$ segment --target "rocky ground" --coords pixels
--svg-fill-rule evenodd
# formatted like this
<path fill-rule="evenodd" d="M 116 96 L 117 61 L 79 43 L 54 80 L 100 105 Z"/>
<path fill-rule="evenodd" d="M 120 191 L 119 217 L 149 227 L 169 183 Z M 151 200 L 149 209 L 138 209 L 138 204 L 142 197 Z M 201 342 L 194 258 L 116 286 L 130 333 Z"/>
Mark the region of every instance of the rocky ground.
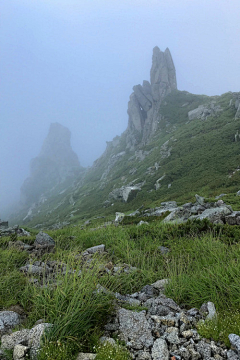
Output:
<path fill-rule="evenodd" d="M 150 285 L 147 285 L 134 294 L 128 294 L 112 293 L 115 299 L 115 311 L 109 318 L 104 327 L 104 335 L 100 340 L 114 346 L 116 338 L 124 341 L 133 359 L 140 360 L 160 360 L 164 359 L 179 360 L 196 360 L 200 359 L 211 360 L 219 360 L 223 359 L 236 360 L 240 358 L 240 337 L 234 334 L 229 334 L 229 338 L 232 348 L 228 349 L 223 343 L 201 338 L 197 330 L 198 325 L 205 321 L 213 319 L 217 316 L 214 304 L 210 302 L 203 304 L 200 309 L 193 308 L 188 310 L 177 304 L 171 299 L 165 296 L 164 289 L 168 279 L 161 279 Z M 20 307 L 15 306 L 12 310 L 0 311 L 0 330 L 1 342 L 0 359 L 5 359 L 4 350 L 13 350 L 13 360 L 22 360 L 30 358 L 36 359 L 44 331 L 55 324 L 46 323 L 43 319 L 39 319 L 33 328 L 13 332 L 14 328 L 23 322 L 26 316 Z M 32 286 L 54 286 L 55 282 L 55 276 L 60 272 L 64 274 L 75 271 L 62 262 L 54 261 L 43 262 L 37 259 L 33 262 L 29 262 L 19 269 L 28 277 Z M 32 247 L 27 249 L 36 258 L 41 257 L 43 252 L 54 251 L 55 244 L 53 239 L 45 233 L 39 232 Z M 86 266 L 90 266 L 96 254 L 102 255 L 107 254 L 106 245 L 102 244 L 87 249 L 75 256 Z M 107 273 L 111 276 L 116 276 L 121 272 L 128 273 L 137 269 L 125 264 L 116 266 L 111 261 L 100 264 L 99 273 Z M 95 359 L 96 354 L 90 354 L 80 353 L 76 359 L 81 360 Z M 19 251 L 27 250 L 23 242 L 17 240 L 14 245 L 11 241 L 8 246 L 18 246 Z M 108 294 L 109 290 L 97 284 L 95 292 Z"/>

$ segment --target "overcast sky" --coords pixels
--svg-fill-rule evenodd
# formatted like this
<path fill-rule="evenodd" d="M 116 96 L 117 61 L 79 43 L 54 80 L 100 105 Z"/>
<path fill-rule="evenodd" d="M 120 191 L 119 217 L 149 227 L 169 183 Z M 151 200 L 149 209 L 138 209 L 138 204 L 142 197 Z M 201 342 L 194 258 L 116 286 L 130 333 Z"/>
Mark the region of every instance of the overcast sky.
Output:
<path fill-rule="evenodd" d="M 133 86 L 149 79 L 153 46 L 157 45 L 162 50 L 169 46 L 176 68 L 178 89 L 200 94 L 215 95 L 230 91 L 240 91 L 240 0 L 234 0 L 2 0 L 0 7 L 0 148 L 0 211 L 8 203 L 17 198 L 20 186 L 28 175 L 30 159 L 38 155 L 51 122 L 58 122 L 68 127 L 72 133 L 72 146 L 83 166 L 88 166 L 104 152 L 106 142 L 123 132 L 127 126 L 127 104 Z"/>

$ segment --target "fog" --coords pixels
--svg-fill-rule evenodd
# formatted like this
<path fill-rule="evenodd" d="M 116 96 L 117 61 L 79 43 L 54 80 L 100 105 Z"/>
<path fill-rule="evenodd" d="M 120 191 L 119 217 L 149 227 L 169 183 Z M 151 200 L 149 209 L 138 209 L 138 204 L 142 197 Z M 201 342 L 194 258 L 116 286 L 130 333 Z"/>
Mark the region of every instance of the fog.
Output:
<path fill-rule="evenodd" d="M 153 46 L 157 45 L 162 50 L 169 46 L 176 68 L 178 89 L 200 94 L 215 95 L 230 91 L 240 91 L 240 24 L 239 20 L 240 8 L 239 0 L 110 0 L 13 0 L 1 2 L 0 55 L 1 98 L 0 111 L 0 217 L 5 216 L 7 206 L 18 199 L 20 186 L 28 175 L 30 159 L 38 155 L 51 123 L 58 122 L 69 128 L 72 134 L 72 147 L 79 157 L 81 165 L 90 166 L 104 151 L 106 142 L 123 132 L 127 126 L 127 104 L 133 86 L 149 79 Z"/>

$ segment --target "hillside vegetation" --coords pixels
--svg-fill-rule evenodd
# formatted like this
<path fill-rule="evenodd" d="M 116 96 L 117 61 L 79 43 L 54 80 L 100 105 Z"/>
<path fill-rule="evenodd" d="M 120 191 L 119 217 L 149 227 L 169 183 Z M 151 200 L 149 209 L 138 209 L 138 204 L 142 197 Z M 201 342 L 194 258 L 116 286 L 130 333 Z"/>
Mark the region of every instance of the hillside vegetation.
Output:
<path fill-rule="evenodd" d="M 26 277 L 18 269 L 26 263 L 28 256 L 26 251 L 21 252 L 13 247 L 9 248 L 9 241 L 14 239 L 8 237 L 0 239 L 0 310 L 13 309 L 16 305 L 21 306 L 27 316 L 22 327 L 32 327 L 37 320 L 42 319 L 46 322 L 55 324 L 45 340 L 45 344 L 38 358 L 47 360 L 74 359 L 79 351 L 98 353 L 97 359 L 108 359 L 107 355 L 113 351 L 112 359 L 129 359 L 129 354 L 120 341 L 118 348 L 108 348 L 107 354 L 99 344 L 99 340 L 108 317 L 114 310 L 114 301 L 111 293 L 107 294 L 95 291 L 99 284 L 111 291 L 123 294 L 131 294 L 160 279 L 168 278 L 169 282 L 164 293 L 187 309 L 195 307 L 200 308 L 203 302 L 213 301 L 219 314 L 216 321 L 199 325 L 198 331 L 205 337 L 224 342 L 229 346 L 228 333 L 240 334 L 239 295 L 240 258 L 239 227 L 211 224 L 207 221 L 198 221 L 177 225 L 164 224 L 156 220 L 147 226 L 126 225 L 110 226 L 93 231 L 89 226 L 82 229 L 78 226 L 48 232 L 56 242 L 56 253 L 45 254 L 37 260 L 46 264 L 50 261 L 56 261 L 66 265 L 66 273 L 59 273 L 54 284 L 40 276 L 34 275 L 39 284 L 33 285 L 31 274 Z M 84 249 L 101 244 L 106 244 L 106 254 L 95 256 L 90 268 L 82 264 L 79 255 Z M 136 270 L 128 272 L 120 272 L 118 276 L 110 276 L 103 268 L 104 264 L 113 264 L 120 267 L 124 264 L 131 265 Z M 31 238 L 21 238 L 25 243 L 32 244 L 35 237 L 33 232 Z M 169 252 L 163 255 L 160 250 L 161 246 L 167 247 Z M 101 224 L 100 220 L 95 220 L 96 227 Z M 30 263 L 37 261 L 30 257 Z M 135 307 L 136 312 L 143 309 Z"/>
<path fill-rule="evenodd" d="M 214 197 L 222 193 L 228 194 L 223 201 L 229 201 L 237 208 L 240 203 L 235 195 L 239 188 L 240 172 L 240 141 L 235 141 L 235 135 L 239 129 L 238 121 L 234 119 L 236 108 L 230 102 L 233 96 L 231 92 L 219 96 L 211 97 L 200 95 L 194 95 L 184 91 L 173 90 L 170 94 L 166 96 L 159 110 L 161 120 L 155 133 L 149 140 L 147 144 L 140 144 L 136 150 L 126 149 L 126 132 L 122 134 L 116 146 L 109 144 L 105 152 L 85 174 L 84 178 L 75 182 L 73 186 L 68 187 L 64 193 L 58 193 L 48 199 L 42 204 L 38 203 L 32 211 L 32 216 L 25 220 L 27 226 L 47 227 L 60 222 L 77 223 L 82 220 L 102 216 L 114 216 L 116 211 L 133 211 L 142 206 L 146 208 L 160 205 L 164 201 L 175 200 L 180 204 L 191 200 L 196 192 L 206 197 Z M 136 183 L 141 183 L 141 190 L 124 202 L 112 199 L 105 203 L 113 189 Z M 188 112 L 203 104 L 210 104 L 212 101 L 223 110 L 214 116 L 208 116 L 206 120 L 196 118 L 190 121 L 188 117 Z M 25 208 L 19 213 L 13 216 L 12 223 L 21 223 L 29 208 Z M 160 187 L 156 191 L 156 183 L 159 178 Z M 112 159 L 120 154 L 114 164 Z M 105 177 L 103 175 L 109 167 L 110 169 Z"/>

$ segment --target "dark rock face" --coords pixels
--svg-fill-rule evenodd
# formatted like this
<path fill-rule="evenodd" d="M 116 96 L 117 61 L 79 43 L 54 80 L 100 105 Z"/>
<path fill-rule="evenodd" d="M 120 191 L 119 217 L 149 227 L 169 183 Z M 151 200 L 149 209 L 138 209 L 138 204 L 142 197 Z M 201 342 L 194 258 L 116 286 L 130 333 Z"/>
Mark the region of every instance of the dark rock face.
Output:
<path fill-rule="evenodd" d="M 153 48 L 152 67 L 150 73 L 150 78 L 151 84 L 147 81 L 143 81 L 143 85 L 137 85 L 133 87 L 133 92 L 130 97 L 128 105 L 128 112 L 129 118 L 128 127 L 126 131 L 127 137 L 127 148 L 133 149 L 140 143 L 144 144 L 153 135 L 156 130 L 161 117 L 159 113 L 159 108 L 163 98 L 173 90 L 177 89 L 176 73 L 174 64 L 168 47 L 163 53 L 158 47 Z"/>
<path fill-rule="evenodd" d="M 72 149 L 70 143 L 71 133 L 67 128 L 57 123 L 52 123 L 50 127 L 48 135 L 43 144 L 40 154 L 36 158 L 32 159 L 30 166 L 30 177 L 25 180 L 21 188 L 22 201 L 25 203 L 32 203 L 39 200 L 40 196 L 53 188 L 57 185 L 74 178 L 78 175 L 81 170 L 80 164 L 77 156 Z"/>

